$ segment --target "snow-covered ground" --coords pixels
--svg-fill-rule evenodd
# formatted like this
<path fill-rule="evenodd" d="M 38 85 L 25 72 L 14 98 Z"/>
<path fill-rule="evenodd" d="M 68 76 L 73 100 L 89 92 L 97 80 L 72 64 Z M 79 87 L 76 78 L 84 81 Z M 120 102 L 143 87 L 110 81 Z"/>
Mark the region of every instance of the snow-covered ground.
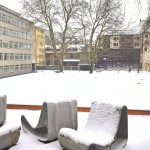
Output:
<path fill-rule="evenodd" d="M 149 93 L 150 85 L 150 72 L 143 72 L 137 73 L 135 70 L 130 73 L 127 71 L 110 71 L 94 72 L 93 74 L 89 74 L 89 72 L 85 71 L 64 71 L 64 73 L 56 73 L 53 71 L 39 71 L 41 72 L 23 75 L 1 79 L 0 80 L 0 91 L 1 95 L 7 95 L 8 104 L 28 104 L 41 105 L 45 101 L 55 101 L 64 100 L 77 99 L 78 103 L 78 106 L 90 106 L 92 101 L 96 100 L 98 101 L 107 102 L 115 104 L 123 104 L 127 105 L 131 109 L 139 109 L 150 110 L 150 91 Z"/>
<path fill-rule="evenodd" d="M 150 126 L 150 116 L 129 116 L 129 122 L 128 120 L 129 130 L 128 128 L 129 136 L 128 140 L 127 145 L 124 150 L 150 150 L 150 134 L 149 130 Z M 12 150 L 62 150 L 61 146 L 59 145 L 58 141 L 46 144 L 39 142 L 33 135 L 29 133 L 24 133 L 21 129 L 21 135 L 20 137 L 17 145 L 9 149 Z M 39 117 L 40 111 L 19 110 L 18 110 L 8 110 L 7 113 L 7 121 L 12 124 L 18 125 L 20 126 L 20 117 L 23 113 L 34 127 L 35 126 L 37 122 Z M 78 116 L 78 120 L 79 126 L 80 129 L 84 127 L 87 119 L 88 113 L 82 113 L 80 112 Z"/>
<path fill-rule="evenodd" d="M 114 104 L 123 104 L 127 105 L 131 109 L 141 109 L 150 110 L 150 72 L 142 72 L 138 73 L 132 71 L 131 73 L 124 71 L 112 71 L 94 72 L 92 75 L 87 72 L 77 71 L 66 71 L 63 73 L 56 73 L 52 71 L 40 71 L 40 72 L 0 79 L 0 95 L 7 95 L 7 104 L 24 104 L 41 105 L 45 101 L 60 101 L 64 100 L 77 99 L 78 103 L 78 106 L 90 106 L 92 101 L 97 100 L 97 101 L 113 103 Z M 129 137 L 127 145 L 125 150 L 150 150 L 150 134 L 149 130 L 150 126 L 150 116 L 129 116 L 128 127 Z M 21 129 L 21 135 L 18 144 L 9 150 L 42 150 L 60 150 L 62 149 L 58 142 L 58 141 L 46 144 L 39 142 L 34 136 L 29 133 L 24 133 Z M 20 118 L 23 113 L 34 127 L 38 120 L 41 111 L 17 110 L 7 110 L 7 122 L 12 126 L 16 125 L 19 126 L 21 125 Z M 87 119 L 88 113 L 81 113 L 80 111 L 78 122 L 80 128 L 84 127 L 85 123 Z"/>

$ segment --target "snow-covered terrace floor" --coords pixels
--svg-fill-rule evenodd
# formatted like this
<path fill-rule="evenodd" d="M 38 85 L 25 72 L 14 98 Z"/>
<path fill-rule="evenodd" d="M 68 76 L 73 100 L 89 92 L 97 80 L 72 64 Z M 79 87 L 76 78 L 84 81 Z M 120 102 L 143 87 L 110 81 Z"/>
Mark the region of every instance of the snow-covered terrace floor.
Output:
<path fill-rule="evenodd" d="M 1 95 L 7 95 L 7 104 L 19 105 L 42 105 L 43 101 L 51 102 L 52 101 L 57 101 L 73 99 L 77 99 L 79 107 L 90 107 L 91 102 L 94 100 L 116 104 L 121 104 L 127 105 L 129 109 L 138 110 L 150 110 L 150 72 L 140 72 L 142 73 L 132 72 L 131 73 L 124 71 L 111 71 L 95 72 L 92 75 L 87 72 L 69 71 L 65 71 L 65 73 L 60 73 L 58 74 L 52 71 L 45 71 L 43 72 L 34 73 L 1 79 L 0 80 L 0 89 Z M 129 139 L 125 150 L 150 150 L 150 116 L 130 116 L 129 114 Z M 62 149 L 57 141 L 51 143 L 45 144 L 38 141 L 35 137 L 28 133 L 24 133 L 21 129 L 21 135 L 18 144 L 10 149 L 11 150 L 49 150 L 60 150 Z M 12 110 L 8 109 L 7 116 L 7 121 L 12 124 L 21 125 L 20 121 L 20 117 L 22 114 L 26 115 L 30 122 L 34 125 L 36 124 L 39 117 L 39 111 L 23 110 Z M 79 128 L 83 127 L 86 121 L 88 113 L 79 112 Z"/>
<path fill-rule="evenodd" d="M 129 136 L 126 148 L 123 150 L 150 150 L 150 134 L 149 130 L 150 126 L 150 116 L 132 116 L 134 115 L 130 116 L 129 115 L 128 126 L 129 124 L 128 128 Z M 29 133 L 24 133 L 21 129 L 21 135 L 18 144 L 10 149 L 11 150 L 62 150 L 61 146 L 59 145 L 58 141 L 57 141 L 50 143 L 45 144 L 38 141 L 33 135 Z M 40 113 L 40 111 L 22 110 L 12 110 L 8 109 L 7 114 L 7 121 L 12 124 L 19 125 L 21 125 L 20 120 L 21 115 L 24 114 L 33 126 L 35 126 L 38 120 Z M 79 128 L 83 128 L 85 124 L 87 119 L 88 113 L 84 113 L 82 112 L 78 113 L 78 120 Z"/>

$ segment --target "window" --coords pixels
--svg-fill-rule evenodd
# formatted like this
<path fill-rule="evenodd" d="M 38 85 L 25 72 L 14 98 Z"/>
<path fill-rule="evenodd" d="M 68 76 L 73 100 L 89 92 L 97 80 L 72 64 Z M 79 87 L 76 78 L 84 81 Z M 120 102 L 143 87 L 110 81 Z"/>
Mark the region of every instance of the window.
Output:
<path fill-rule="evenodd" d="M 4 60 L 9 60 L 9 53 L 4 53 Z"/>
<path fill-rule="evenodd" d="M 3 28 L 3 35 L 7 35 L 7 29 L 5 28 Z"/>
<path fill-rule="evenodd" d="M 117 46 L 118 46 L 118 43 L 115 43 L 112 45 Z"/>
<path fill-rule="evenodd" d="M 135 37 L 135 40 L 140 40 L 140 37 Z"/>
<path fill-rule="evenodd" d="M 31 50 L 31 45 L 29 44 L 27 44 L 26 47 L 28 50 Z"/>
<path fill-rule="evenodd" d="M 9 41 L 9 48 L 13 48 L 13 42 L 11 41 Z"/>
<path fill-rule="evenodd" d="M 0 35 L 2 35 L 2 27 L 0 27 Z"/>
<path fill-rule="evenodd" d="M 24 69 L 23 64 L 21 64 L 20 69 L 23 70 Z"/>
<path fill-rule="evenodd" d="M 9 72 L 9 66 L 4 66 L 4 72 Z"/>
<path fill-rule="evenodd" d="M 116 40 L 120 39 L 117 37 L 112 38 L 115 40 Z"/>
<path fill-rule="evenodd" d="M 24 60 L 27 60 L 27 54 L 24 54 Z"/>
<path fill-rule="evenodd" d="M 16 33 L 17 35 L 16 31 L 12 30 L 12 36 L 15 37 L 16 37 Z"/>
<path fill-rule="evenodd" d="M 17 49 L 18 49 L 18 43 L 16 41 L 14 44 L 14 48 Z"/>
<path fill-rule="evenodd" d="M 28 58 L 28 60 L 31 60 L 31 55 L 29 53 Z"/>
<path fill-rule="evenodd" d="M 7 16 L 9 17 L 7 17 L 7 22 L 10 24 L 12 24 L 12 17 Z"/>
<path fill-rule="evenodd" d="M 9 68 L 10 72 L 14 72 L 15 70 L 15 66 L 13 65 L 12 64 Z"/>
<path fill-rule="evenodd" d="M 0 66 L 0 73 L 3 73 L 3 66 Z"/>
<path fill-rule="evenodd" d="M 137 42 L 136 41 L 135 46 L 139 46 L 139 42 Z"/>
<path fill-rule="evenodd" d="M 3 53 L 0 53 L 0 60 L 3 60 Z"/>
<path fill-rule="evenodd" d="M 145 39 L 144 44 L 148 44 L 148 40 L 146 40 Z"/>
<path fill-rule="evenodd" d="M 23 60 L 23 54 L 20 54 L 20 60 Z"/>
<path fill-rule="evenodd" d="M 19 43 L 19 49 L 23 49 L 23 43 Z"/>
<path fill-rule="evenodd" d="M 2 20 L 3 22 L 7 22 L 7 16 L 4 14 L 2 14 Z"/>
<path fill-rule="evenodd" d="M 14 53 L 10 53 L 10 60 L 14 60 Z"/>
<path fill-rule="evenodd" d="M 32 67 L 30 63 L 29 65 L 29 69 L 32 69 Z"/>
<path fill-rule="evenodd" d="M 70 54 L 70 59 L 73 59 L 74 57 L 74 55 L 72 54 Z"/>
<path fill-rule="evenodd" d="M 23 49 L 27 49 L 27 44 L 24 43 L 23 45 Z"/>
<path fill-rule="evenodd" d="M 147 51 L 147 47 L 146 48 L 145 46 L 144 51 Z"/>
<path fill-rule="evenodd" d="M 0 40 L 0 47 L 2 47 L 2 40 Z"/>
<path fill-rule="evenodd" d="M 18 71 L 19 69 L 19 65 L 15 65 L 15 71 Z"/>
<path fill-rule="evenodd" d="M 15 60 L 19 60 L 19 54 L 17 54 L 19 53 L 15 54 Z"/>
<path fill-rule="evenodd" d="M 25 33 L 23 33 L 23 39 L 27 39 L 27 34 Z"/>
<path fill-rule="evenodd" d="M 18 37 L 21 38 L 22 38 L 22 32 L 18 32 Z"/>
<path fill-rule="evenodd" d="M 13 36 L 13 30 L 11 29 L 9 29 L 9 35 L 12 36 Z"/>
<path fill-rule="evenodd" d="M 28 32 L 27 34 L 27 39 L 30 39 L 31 37 L 31 36 Z"/>
<path fill-rule="evenodd" d="M 3 42 L 3 48 L 8 48 L 8 42 Z"/>
<path fill-rule="evenodd" d="M 148 38 L 148 35 L 145 35 L 145 38 Z"/>
<path fill-rule="evenodd" d="M 25 70 L 29 69 L 28 68 L 28 64 L 25 64 Z"/>

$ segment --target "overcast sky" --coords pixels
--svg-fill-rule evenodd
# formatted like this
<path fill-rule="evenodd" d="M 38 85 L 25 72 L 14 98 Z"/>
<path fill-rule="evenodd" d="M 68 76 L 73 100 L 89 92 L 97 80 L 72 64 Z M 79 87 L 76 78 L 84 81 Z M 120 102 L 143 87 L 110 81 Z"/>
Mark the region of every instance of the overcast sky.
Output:
<path fill-rule="evenodd" d="M 144 20 L 145 19 L 147 15 L 147 10 L 146 12 L 147 5 L 145 4 L 146 0 L 141 0 L 142 4 L 142 8 L 139 8 L 138 5 L 137 1 L 139 0 L 122 0 L 125 1 L 126 5 L 125 9 L 126 7 L 125 15 L 126 13 L 126 25 L 128 22 L 132 22 L 132 26 L 133 26 L 137 25 L 140 21 L 140 19 Z M 21 11 L 22 6 L 20 2 L 22 0 L 0 0 L 0 4 L 5 6 L 15 11 L 20 13 Z"/>

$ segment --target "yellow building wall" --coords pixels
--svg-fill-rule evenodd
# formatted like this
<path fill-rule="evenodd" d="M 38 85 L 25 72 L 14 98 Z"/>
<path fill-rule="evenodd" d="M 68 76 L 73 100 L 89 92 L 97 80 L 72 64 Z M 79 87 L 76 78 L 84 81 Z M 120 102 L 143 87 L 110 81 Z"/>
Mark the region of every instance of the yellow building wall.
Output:
<path fill-rule="evenodd" d="M 35 35 L 34 42 L 34 52 L 35 62 L 37 66 L 41 66 L 45 65 L 45 32 L 42 28 L 36 27 L 34 27 L 34 37 Z"/>

